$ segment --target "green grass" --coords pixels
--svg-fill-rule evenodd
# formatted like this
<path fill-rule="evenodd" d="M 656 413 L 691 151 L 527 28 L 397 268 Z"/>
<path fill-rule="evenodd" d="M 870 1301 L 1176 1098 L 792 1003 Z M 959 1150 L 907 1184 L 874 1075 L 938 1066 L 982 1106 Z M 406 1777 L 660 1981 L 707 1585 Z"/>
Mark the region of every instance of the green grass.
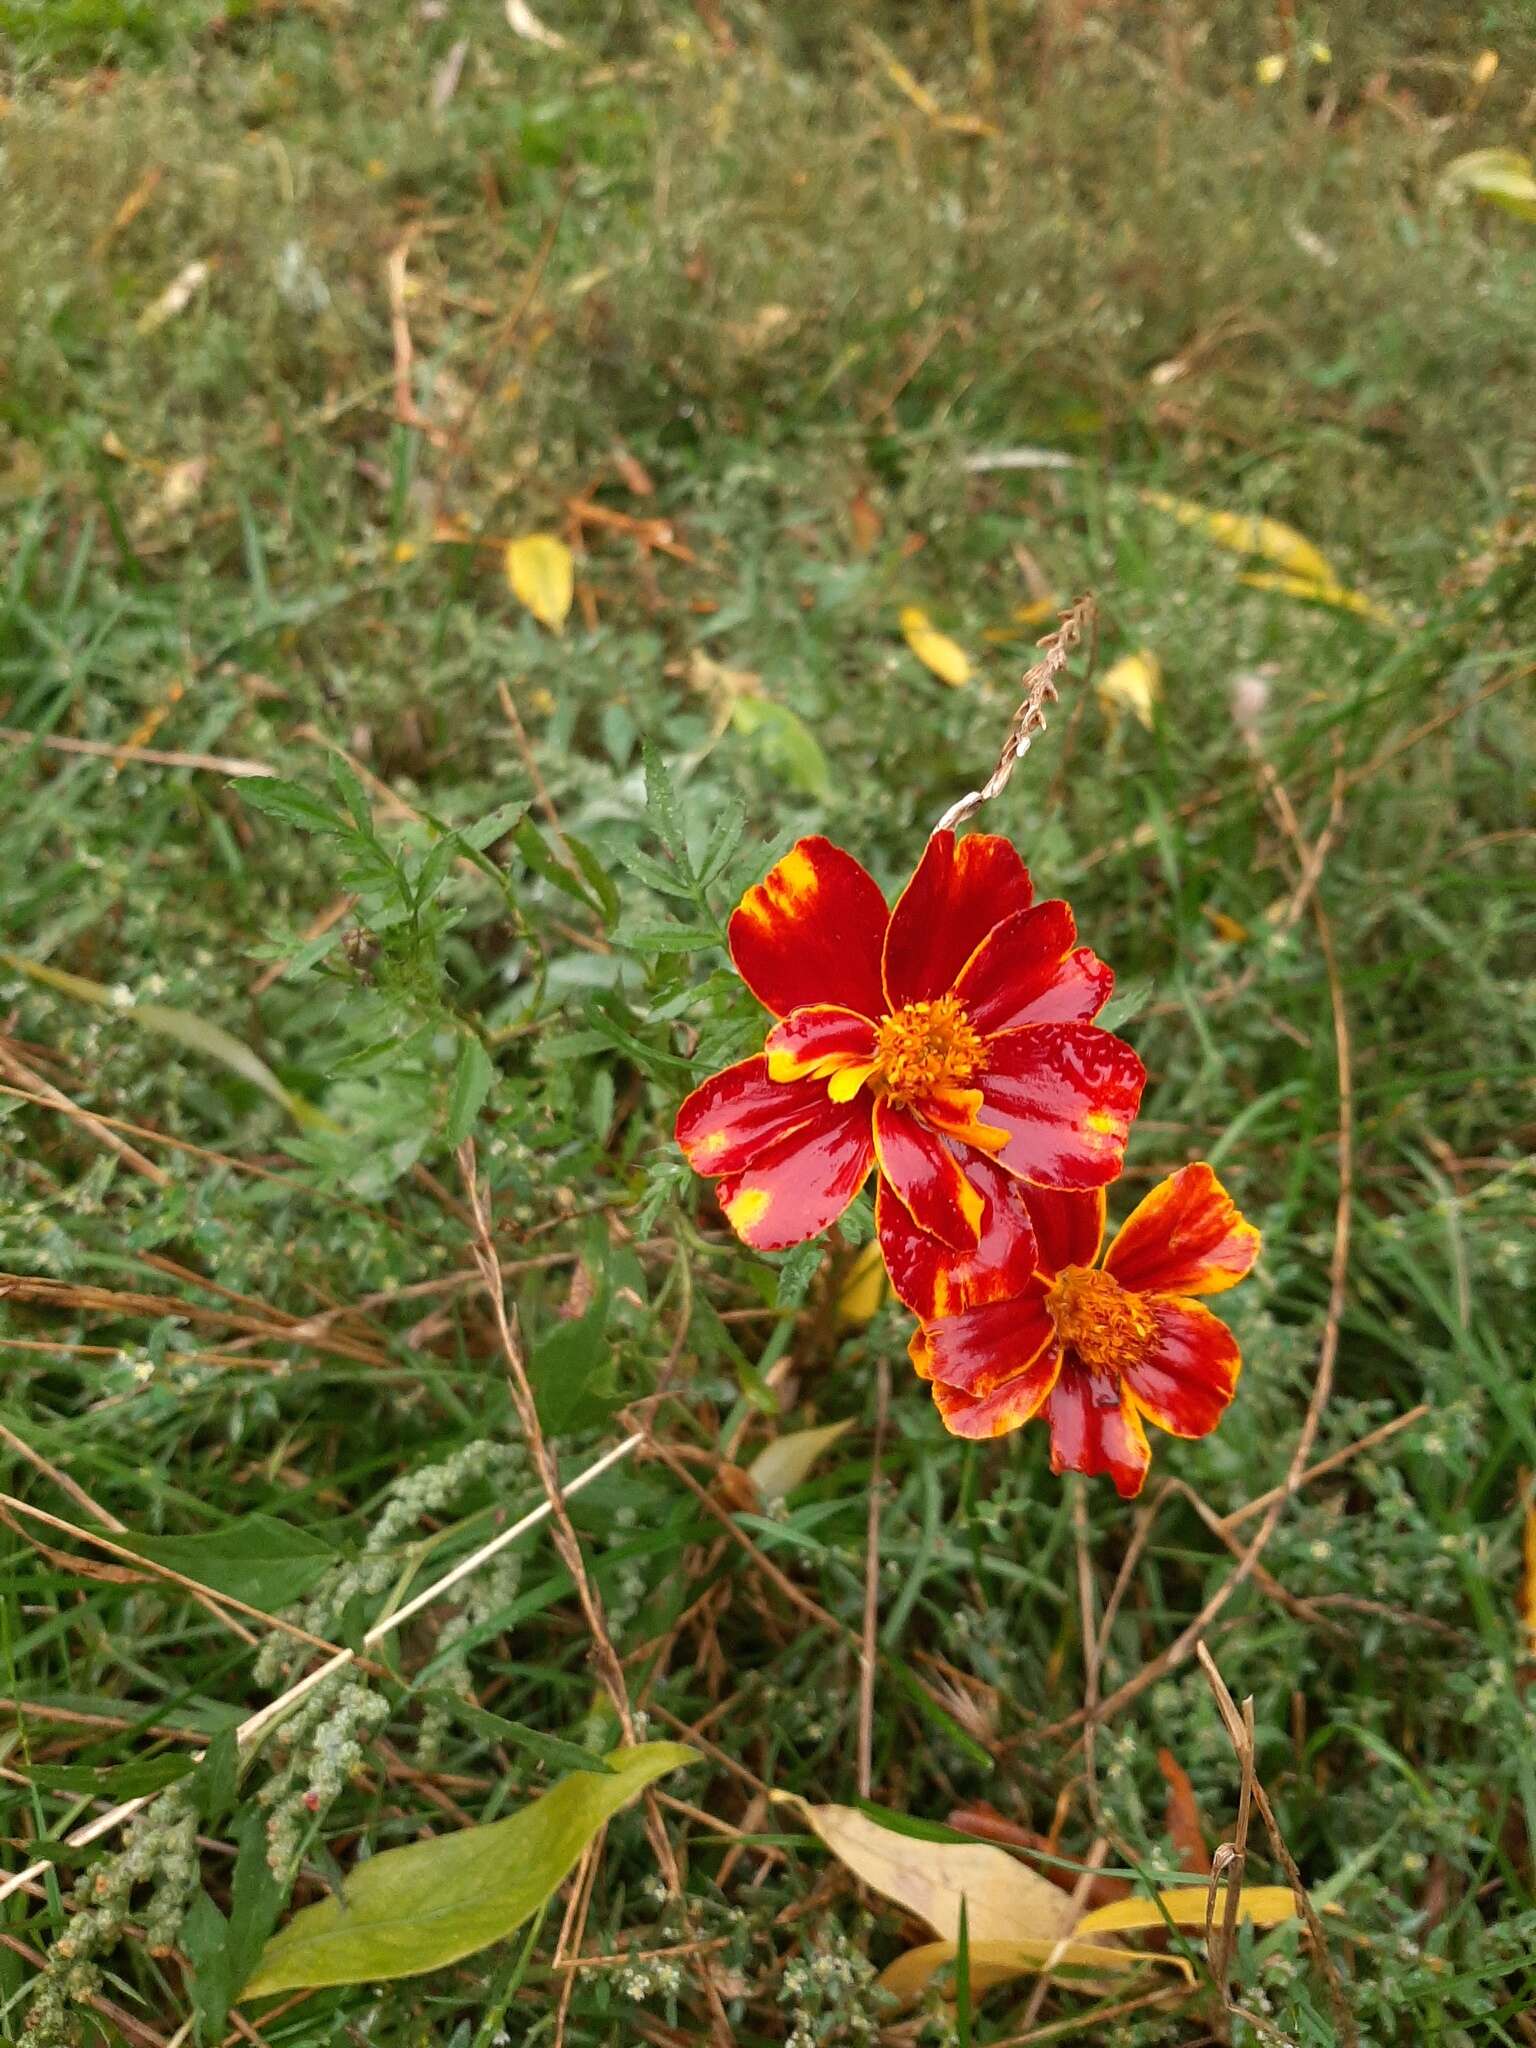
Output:
<path fill-rule="evenodd" d="M 0 724 L 12 732 L 267 762 L 340 812 L 327 758 L 342 747 L 375 779 L 376 833 L 302 832 L 225 773 L 0 743 L 6 1074 L 0 1266 L 74 1291 L 0 1300 L 1 1422 L 138 1536 L 198 1536 L 268 1515 L 343 1552 L 348 1581 L 305 1625 L 352 1642 L 408 1570 L 416 1587 L 537 1499 L 489 1320 L 472 1287 L 401 1294 L 471 1268 L 449 1125 L 494 1068 L 475 1136 L 564 1469 L 585 1465 L 668 1370 L 659 1435 L 744 1464 L 777 1430 L 852 1417 L 856 1426 L 751 1537 L 837 1622 L 861 1627 L 877 1360 L 890 1359 L 873 1797 L 930 1822 L 981 1800 L 1044 1833 L 1065 1787 L 1064 1858 L 1170 1871 L 1160 1746 L 1188 1771 L 1210 1841 L 1231 1837 L 1238 1773 L 1199 1671 L 1170 1671 L 1100 1731 L 1096 1822 L 1065 1720 L 1084 1699 L 1075 1490 L 1050 1477 L 1040 1430 L 973 1451 L 946 1437 L 905 1364 L 901 1313 L 850 1326 L 834 1306 L 863 1218 L 823 1260 L 744 1255 L 670 1148 L 679 1096 L 761 1029 L 718 949 L 656 945 L 671 920 L 707 934 L 789 838 L 824 829 L 897 886 L 938 813 L 991 766 L 1029 653 L 1023 549 L 1057 596 L 1097 591 L 1103 663 L 1145 646 L 1166 676 L 1156 727 L 1111 723 L 1079 682 L 992 813 L 1120 975 L 1120 1021 L 1153 1077 L 1114 1214 L 1174 1164 L 1209 1156 L 1267 1238 L 1260 1274 L 1223 1304 L 1248 1361 L 1235 1409 L 1209 1441 L 1155 1444 L 1152 1523 L 1100 1673 L 1108 1694 L 1174 1639 L 1232 1564 L 1169 1474 L 1226 1515 L 1283 1479 L 1318 1368 L 1338 1191 L 1339 1071 L 1320 939 L 1242 732 L 1249 717 L 1310 841 L 1330 830 L 1316 896 L 1336 946 L 1354 1064 L 1355 1230 L 1323 1458 L 1422 1401 L 1429 1416 L 1305 1489 L 1211 1635 L 1232 1692 L 1254 1694 L 1259 1769 L 1308 1884 L 1341 1907 L 1332 1949 L 1365 2042 L 1524 2042 L 1531 2024 L 1536 1816 L 1520 1606 L 1524 1489 L 1536 1452 L 1521 1310 L 1531 1279 L 1530 689 L 1536 630 L 1528 380 L 1531 225 L 1444 196 L 1443 164 L 1471 147 L 1529 146 L 1533 27 L 1521 8 L 1359 10 L 1297 22 L 1332 51 L 1255 85 L 1279 32 L 1249 9 L 728 8 L 731 50 L 691 8 L 541 8 L 563 51 L 516 38 L 493 8 L 0 6 Z M 787 1604 L 662 1463 L 626 1464 L 572 1505 L 635 1700 L 659 1737 L 703 1722 L 711 1759 L 666 1788 L 757 1841 L 719 1882 L 730 1841 L 666 1808 L 690 1904 L 661 1903 L 642 1812 L 610 1825 L 586 1919 L 588 1956 L 719 1938 L 712 1968 L 740 2042 L 910 2040 L 866 1985 L 914 1931 L 753 1796 L 741 1774 L 823 1801 L 855 1797 L 858 1669 L 843 1637 Z M 88 1547 L 14 1520 L 0 1569 L 2 1732 L 8 1862 L 90 1814 L 49 1765 L 119 1767 L 226 1729 L 281 1687 L 278 1663 L 171 1589 L 75 1569 Z M 307 1901 L 359 1856 L 512 1808 L 546 1779 L 451 1698 L 591 1749 L 614 1737 L 570 1586 L 543 1531 L 392 1644 L 384 1726 L 335 1800 L 297 1817 Z M 558 1901 L 518 1975 L 520 1939 L 429 1978 L 317 1995 L 257 2025 L 271 2048 L 482 2043 L 554 2037 Z M 1389 627 L 1243 583 L 1243 563 L 1147 503 L 1148 489 L 1289 521 L 1395 621 Z M 669 528 L 683 559 L 592 523 L 578 570 L 595 609 L 552 637 L 512 600 L 494 542 L 564 525 L 578 495 Z M 693 1965 L 579 1972 L 567 2043 L 709 2037 Z M 156 2039 L 222 2037 L 181 1959 L 150 1953 L 142 1890 L 99 1990 Z M 126 990 L 235 1033 L 312 1112 L 301 1121 L 221 1062 L 24 972 L 17 960 Z M 1239 1946 L 1234 1995 L 1299 2044 L 1339 2038 L 1305 1945 L 1284 1929 Z M 716 834 L 719 872 L 695 902 L 658 890 L 644 749 L 666 764 L 695 857 Z M 206 1794 L 200 1880 L 223 1911 L 272 1756 Z M 979 657 L 975 680 L 950 692 L 905 651 L 895 615 L 912 602 Z M 421 872 L 437 832 L 534 799 L 535 837 L 498 819 L 484 867 Z M 406 236 L 418 426 L 396 419 L 387 261 Z M 70 1923 L 71 1864 L 7 1906 L 7 1934 L 46 1953 Z M 1222 2026 L 1208 1987 L 1102 2032 L 1168 2048 Z M 1081 1537 L 1102 1608 L 1135 1521 L 1094 1484 Z M 19 1081 L 15 1063 L 128 1125 L 155 1179 Z M 43 1470 L 6 1452 L 6 1490 L 83 1527 L 91 1514 Z M 618 900 L 561 887 L 544 799 Z M 23 2035 L 35 1963 L 0 1949 L 0 2034 Z M 1028 1983 L 975 2001 L 978 2045 L 1024 2032 Z M 946 131 L 904 96 L 888 60 L 996 133 Z M 711 664 L 756 675 L 771 709 L 733 724 Z M 1075 457 L 1068 469 L 968 469 L 970 457 L 1028 445 Z M 144 329 L 140 317 L 193 261 L 210 266 L 182 312 Z M 1038 2017 L 1095 2028 L 1093 1995 L 1058 1984 Z M 360 903 L 274 978 L 344 893 Z M 83 2039 L 148 2039 L 86 2014 Z"/>

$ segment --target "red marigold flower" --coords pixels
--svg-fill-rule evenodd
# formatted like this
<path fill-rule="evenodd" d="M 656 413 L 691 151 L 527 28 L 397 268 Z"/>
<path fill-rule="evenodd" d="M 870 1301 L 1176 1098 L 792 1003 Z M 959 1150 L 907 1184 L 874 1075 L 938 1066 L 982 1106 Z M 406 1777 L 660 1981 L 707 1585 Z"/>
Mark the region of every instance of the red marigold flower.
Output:
<path fill-rule="evenodd" d="M 1134 1209 L 1099 1261 L 1104 1227 L 1104 1193 L 1054 1190 L 1018 1183 L 979 1160 L 971 1174 L 986 1203 L 978 1245 L 959 1259 L 914 1227 L 904 1207 L 881 1192 L 876 1210 L 880 1241 L 896 1293 L 921 1319 L 909 1351 L 951 1433 L 972 1439 L 999 1436 L 1042 1414 L 1050 1429 L 1052 1470 L 1110 1474 L 1122 1497 L 1138 1494 L 1150 1461 L 1145 1422 L 1186 1439 L 1211 1433 L 1233 1396 L 1241 1366 L 1240 1349 L 1225 1324 L 1193 1298 L 1222 1291 L 1240 1281 L 1259 1255 L 1260 1233 L 1242 1217 L 1208 1164 L 1190 1164 L 1160 1184 Z"/>
<path fill-rule="evenodd" d="M 1011 843 L 999 836 L 935 833 L 893 911 L 864 867 L 823 837 L 802 839 L 742 900 L 728 927 L 732 956 L 746 983 L 777 1019 L 762 1054 L 718 1073 L 686 1099 L 676 1121 L 677 1140 L 696 1171 L 719 1180 L 719 1198 L 738 1237 L 759 1250 L 786 1249 L 826 1229 L 857 1195 L 874 1166 L 916 1225 L 954 1251 L 976 1246 L 985 1206 L 971 1164 L 990 1154 L 1006 1174 L 1053 1186 L 1091 1190 L 1116 1177 L 1145 1078 L 1140 1060 L 1122 1041 L 1092 1024 L 1112 988 L 1112 972 L 1076 939 L 1073 913 L 1063 901 L 1034 902 L 1029 873 Z"/>

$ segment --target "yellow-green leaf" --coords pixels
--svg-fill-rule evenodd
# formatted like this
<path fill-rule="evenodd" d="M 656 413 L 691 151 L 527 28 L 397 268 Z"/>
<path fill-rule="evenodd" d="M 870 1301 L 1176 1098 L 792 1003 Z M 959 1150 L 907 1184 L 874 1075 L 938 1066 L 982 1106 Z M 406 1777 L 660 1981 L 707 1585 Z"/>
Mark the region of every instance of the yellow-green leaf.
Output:
<path fill-rule="evenodd" d="M 270 1939 L 242 1997 L 411 1976 L 445 1966 L 508 1936 L 548 1901 L 600 1827 L 656 1778 L 698 1758 L 696 1752 L 682 1743 L 660 1742 L 614 1751 L 607 1758 L 610 1773 L 575 1772 L 507 1819 L 431 1838 L 360 1861 L 347 1877 L 343 1891 L 303 1909 Z"/>
<path fill-rule="evenodd" d="M 1526 220 L 1536 220 L 1536 179 L 1531 158 L 1512 148 L 1491 147 L 1468 152 L 1454 159 L 1442 172 L 1442 189 L 1456 195 L 1470 193 Z"/>
<path fill-rule="evenodd" d="M 1142 648 L 1117 660 L 1098 681 L 1097 694 L 1101 706 L 1113 721 L 1128 710 L 1148 731 L 1153 727 L 1155 708 L 1162 694 L 1162 669 L 1157 657 L 1150 650 Z"/>
<path fill-rule="evenodd" d="M 854 1426 L 853 1418 L 828 1425 L 781 1434 L 762 1450 L 747 1469 L 760 1497 L 765 1503 L 780 1499 L 804 1482 L 818 1457 L 834 1444 Z"/>
<path fill-rule="evenodd" d="M 951 687 L 963 687 L 970 679 L 973 671 L 969 657 L 955 641 L 934 628 L 923 610 L 915 606 L 904 606 L 899 613 L 900 628 L 910 650 L 934 675 Z"/>
<path fill-rule="evenodd" d="M 1379 626 L 1394 628 L 1399 624 L 1393 615 L 1364 594 L 1337 583 L 1270 571 L 1244 572 L 1238 580 L 1251 587 L 1271 591 L 1303 601 L 1349 612 Z"/>
<path fill-rule="evenodd" d="M 127 988 L 121 990 L 8 953 L 0 953 L 0 962 L 59 993 L 117 1013 L 138 1026 L 177 1041 L 191 1051 L 216 1060 L 281 1105 L 303 1127 L 335 1129 L 333 1122 L 314 1106 L 285 1087 L 257 1054 L 227 1031 L 195 1013 L 152 1002 L 138 1002 Z"/>
<path fill-rule="evenodd" d="M 574 563 L 570 547 L 553 535 L 535 534 L 508 541 L 505 551 L 505 568 L 508 581 L 517 598 L 543 626 L 561 633 L 571 608 L 574 590 Z"/>
<path fill-rule="evenodd" d="M 1234 513 L 1147 488 L 1139 493 L 1143 501 L 1187 526 L 1203 532 L 1214 543 L 1235 553 L 1265 557 L 1289 574 L 1336 588 L 1340 581 L 1326 558 L 1302 533 L 1284 523 L 1262 516 Z"/>
<path fill-rule="evenodd" d="M 971 1990 L 979 1993 L 1023 1975 L 1049 1969 L 1085 1969 L 1109 1975 L 1152 1966 L 1172 1967 L 1193 1983 L 1193 1972 L 1184 1958 L 1067 1939 L 1052 1942 L 1032 1937 L 997 1941 L 971 1941 L 967 1944 Z M 905 2001 L 919 1996 L 937 1970 L 956 1959 L 958 1943 L 946 1940 L 921 1945 L 897 1957 L 879 1977 L 880 1988 Z"/>

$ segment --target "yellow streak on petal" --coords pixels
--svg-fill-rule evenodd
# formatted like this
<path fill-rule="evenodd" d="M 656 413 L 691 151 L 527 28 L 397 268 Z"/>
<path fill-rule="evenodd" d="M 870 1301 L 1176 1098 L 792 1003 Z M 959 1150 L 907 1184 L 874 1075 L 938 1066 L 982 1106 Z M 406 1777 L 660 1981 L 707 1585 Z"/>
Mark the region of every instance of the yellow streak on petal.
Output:
<path fill-rule="evenodd" d="M 744 1187 L 725 1205 L 725 1212 L 733 1228 L 741 1235 L 759 1223 L 770 1207 L 772 1198 L 770 1191 L 756 1187 Z"/>
<path fill-rule="evenodd" d="M 690 1162 L 696 1166 L 700 1163 L 714 1158 L 727 1148 L 730 1142 L 730 1132 L 722 1128 L 710 1132 L 694 1142 L 691 1149 Z"/>
<path fill-rule="evenodd" d="M 828 1083 L 828 1095 L 833 1102 L 841 1104 L 852 1101 L 866 1083 L 878 1070 L 878 1062 L 857 1064 L 845 1067 L 833 1073 Z"/>
<path fill-rule="evenodd" d="M 1095 1110 L 1088 1113 L 1085 1119 L 1085 1127 L 1096 1134 L 1108 1136 L 1117 1135 L 1120 1129 L 1120 1120 L 1112 1113 Z"/>

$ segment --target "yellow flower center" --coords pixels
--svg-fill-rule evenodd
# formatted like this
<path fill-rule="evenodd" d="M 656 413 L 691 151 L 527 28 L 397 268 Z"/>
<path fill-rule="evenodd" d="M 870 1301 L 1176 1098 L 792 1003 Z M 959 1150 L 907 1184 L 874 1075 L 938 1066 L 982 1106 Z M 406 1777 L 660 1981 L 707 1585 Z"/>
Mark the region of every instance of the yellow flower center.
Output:
<path fill-rule="evenodd" d="M 934 1000 L 910 1004 L 888 1016 L 879 1027 L 875 1052 L 885 1093 L 899 1104 L 966 1083 L 982 1063 L 985 1049 L 983 1037 L 971 1025 L 960 1002 L 951 994 Z"/>
<path fill-rule="evenodd" d="M 1084 1267 L 1069 1267 L 1059 1274 L 1046 1297 L 1046 1306 L 1061 1342 L 1072 1347 L 1089 1370 L 1119 1375 L 1143 1358 L 1155 1330 L 1152 1312 L 1142 1298 L 1126 1289 L 1105 1271 Z"/>

